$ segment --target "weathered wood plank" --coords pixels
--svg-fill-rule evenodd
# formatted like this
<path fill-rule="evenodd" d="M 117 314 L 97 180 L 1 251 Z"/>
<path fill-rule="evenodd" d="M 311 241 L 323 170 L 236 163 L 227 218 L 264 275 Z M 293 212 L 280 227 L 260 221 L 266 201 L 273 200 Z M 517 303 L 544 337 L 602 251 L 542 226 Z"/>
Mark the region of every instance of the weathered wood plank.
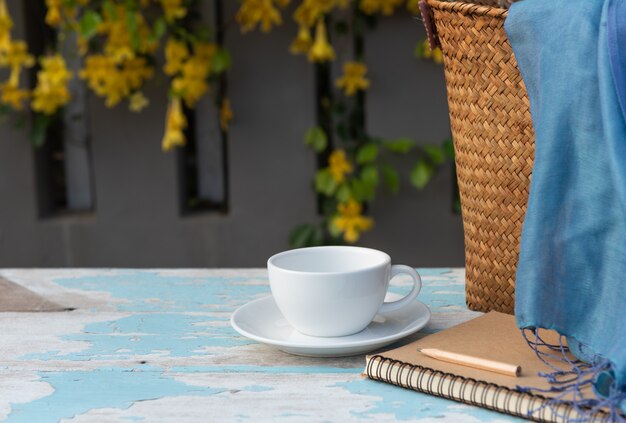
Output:
<path fill-rule="evenodd" d="M 410 391 L 362 378 L 364 355 L 344 358 L 312 358 L 293 356 L 241 337 L 230 327 L 229 318 L 233 310 L 249 301 L 269 294 L 266 271 L 259 269 L 237 270 L 18 270 L 0 270 L 0 275 L 61 304 L 77 307 L 76 311 L 48 313 L 0 313 L 0 332 L 3 336 L 0 346 L 0 420 L 11 422 L 123 422 L 139 420 L 152 422 L 235 421 L 392 421 L 447 422 L 510 421 L 506 416 Z M 425 283 L 421 300 L 432 306 L 433 318 L 423 331 L 402 341 L 406 342 L 473 317 L 475 313 L 465 310 L 463 292 L 464 271 L 456 269 L 420 269 Z M 394 281 L 394 292 L 408 290 L 408 280 Z"/>

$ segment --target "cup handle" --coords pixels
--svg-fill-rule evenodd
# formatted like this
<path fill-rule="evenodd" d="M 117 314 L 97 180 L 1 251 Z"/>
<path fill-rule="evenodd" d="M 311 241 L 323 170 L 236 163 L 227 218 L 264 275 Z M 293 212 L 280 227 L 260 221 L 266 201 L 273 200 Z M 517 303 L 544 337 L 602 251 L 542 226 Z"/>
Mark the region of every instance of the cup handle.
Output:
<path fill-rule="evenodd" d="M 407 274 L 411 276 L 413 280 L 413 288 L 410 293 L 401 299 L 396 301 L 383 303 L 383 304 L 379 311 L 380 312 L 384 313 L 397 310 L 404 307 L 413 301 L 418 295 L 422 286 L 421 278 L 417 271 L 411 267 L 403 265 L 393 265 L 391 268 L 391 279 L 397 275 L 402 274 Z"/>

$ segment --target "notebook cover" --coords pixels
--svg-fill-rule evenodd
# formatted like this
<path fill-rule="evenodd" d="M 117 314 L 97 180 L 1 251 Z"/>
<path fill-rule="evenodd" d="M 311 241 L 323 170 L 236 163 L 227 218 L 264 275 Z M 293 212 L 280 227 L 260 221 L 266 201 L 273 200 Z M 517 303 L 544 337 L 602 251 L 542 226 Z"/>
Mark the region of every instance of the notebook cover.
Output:
<path fill-rule="evenodd" d="M 550 385 L 545 378 L 538 376 L 539 372 L 549 372 L 553 371 L 538 358 L 533 350 L 527 343 L 516 325 L 514 316 L 496 312 L 491 312 L 470 321 L 425 337 L 402 347 L 381 353 L 367 356 L 366 375 L 371 378 L 433 394 L 440 392 L 441 396 L 520 416 L 528 417 L 528 410 L 535 410 L 548 401 L 546 397 L 555 397 L 559 393 L 541 393 L 537 395 L 524 394 L 516 390 L 517 386 L 549 389 Z M 520 377 L 514 377 L 437 360 L 420 354 L 417 348 L 433 348 L 519 365 L 523 368 Z M 543 410 L 532 416 L 537 421 L 564 421 L 557 414 L 561 414 L 572 417 L 579 417 L 568 405 L 562 405 L 556 414 Z M 547 342 L 559 345 L 559 335 L 552 331 L 541 331 L 540 335 Z M 599 412 L 597 418 L 604 421 L 608 415 Z M 552 365 L 563 366 L 555 360 L 550 360 Z M 517 401 L 516 397 L 525 397 L 523 401 Z M 415 376 L 426 372 L 425 376 Z"/>

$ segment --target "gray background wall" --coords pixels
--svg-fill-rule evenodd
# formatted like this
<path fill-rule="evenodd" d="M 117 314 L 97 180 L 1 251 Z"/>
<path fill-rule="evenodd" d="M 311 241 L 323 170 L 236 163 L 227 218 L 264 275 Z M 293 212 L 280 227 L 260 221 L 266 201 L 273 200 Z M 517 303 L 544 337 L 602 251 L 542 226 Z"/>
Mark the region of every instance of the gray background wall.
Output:
<path fill-rule="evenodd" d="M 269 255 L 288 248 L 288 234 L 296 225 L 317 220 L 315 194 L 311 188 L 316 156 L 302 144 L 304 131 L 315 124 L 314 69 L 304 58 L 290 55 L 286 49 L 297 30 L 287 18 L 285 24 L 266 36 L 257 32 L 243 35 L 235 28 L 226 34 L 225 44 L 233 54 L 233 66 L 228 75 L 229 95 L 236 115 L 229 134 L 229 213 L 209 212 L 185 216 L 180 214 L 177 154 L 163 153 L 160 147 L 165 112 L 166 84 L 155 81 L 146 90 L 152 104 L 140 114 L 132 114 L 123 106 L 108 110 L 99 98 L 88 96 L 86 114 L 90 126 L 95 200 L 95 212 L 87 214 L 39 218 L 33 152 L 26 131 L 13 129 L 10 120 L 0 125 L 0 267 L 112 266 L 131 267 L 226 267 L 263 266 Z M 442 67 L 412 58 L 413 47 L 423 36 L 421 25 L 405 12 L 380 20 L 377 28 L 366 36 L 367 60 L 372 86 L 367 95 L 367 129 L 373 134 L 386 137 L 409 136 L 425 143 L 439 142 L 450 135 Z M 399 195 L 391 195 L 382 188 L 370 209 L 377 227 L 363 236 L 359 244 L 388 251 L 395 262 L 418 266 L 463 266 L 463 242 L 461 217 L 452 213 L 452 168 L 445 167 L 423 191 L 416 191 L 406 182 L 412 161 L 398 159 L 405 177 Z M 20 1 L 14 0 L 8 3 L 17 24 L 17 35 L 23 32 Z"/>

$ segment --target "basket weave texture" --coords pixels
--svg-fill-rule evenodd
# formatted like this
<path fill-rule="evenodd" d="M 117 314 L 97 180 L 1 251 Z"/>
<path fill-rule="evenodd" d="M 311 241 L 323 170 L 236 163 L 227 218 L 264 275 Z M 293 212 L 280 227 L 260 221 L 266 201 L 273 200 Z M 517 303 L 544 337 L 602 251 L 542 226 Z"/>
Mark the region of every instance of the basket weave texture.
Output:
<path fill-rule="evenodd" d="M 522 225 L 525 214 L 534 155 L 534 135 L 526 90 L 503 26 L 508 10 L 490 6 L 499 2 L 485 0 L 469 3 L 454 1 L 426 0 L 433 14 L 436 31 L 443 53 L 451 125 L 455 148 L 457 172 L 461 201 L 464 231 L 466 263 L 466 300 L 469 308 L 478 311 L 495 310 L 513 314 L 515 278 Z"/>

